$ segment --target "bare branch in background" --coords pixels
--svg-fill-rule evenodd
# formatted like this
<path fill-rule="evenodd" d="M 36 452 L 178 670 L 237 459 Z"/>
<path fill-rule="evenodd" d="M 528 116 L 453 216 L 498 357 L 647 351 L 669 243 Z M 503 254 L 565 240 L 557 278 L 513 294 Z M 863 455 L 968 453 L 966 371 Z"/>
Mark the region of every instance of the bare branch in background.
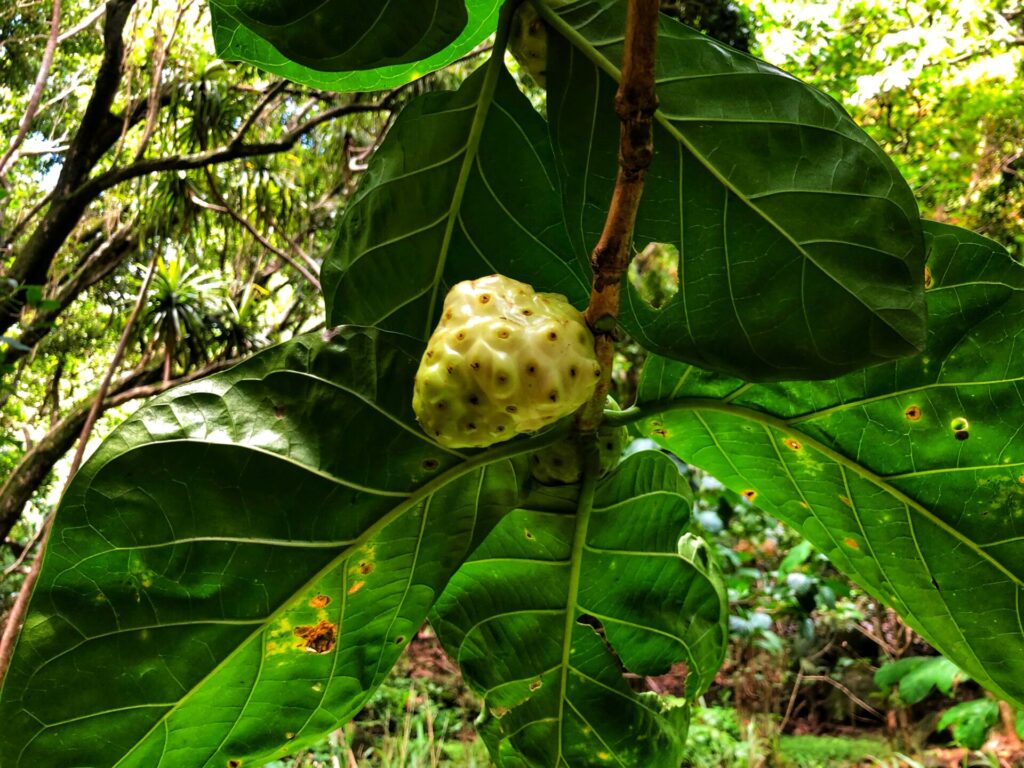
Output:
<path fill-rule="evenodd" d="M 61 0 L 53 0 L 50 30 L 40 67 L 25 111 L 20 122 L 18 131 L 12 143 L 0 161 L 0 182 L 16 159 L 15 155 L 28 133 L 29 127 L 34 119 L 47 83 L 57 46 L 61 15 Z"/>

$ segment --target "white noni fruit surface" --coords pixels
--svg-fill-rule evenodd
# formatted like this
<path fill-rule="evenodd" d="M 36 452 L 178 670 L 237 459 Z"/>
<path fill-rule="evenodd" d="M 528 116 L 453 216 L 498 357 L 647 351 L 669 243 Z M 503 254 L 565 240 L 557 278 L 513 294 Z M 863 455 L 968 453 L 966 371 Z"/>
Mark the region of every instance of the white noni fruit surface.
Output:
<path fill-rule="evenodd" d="M 538 430 L 579 409 L 592 395 L 601 374 L 594 349 L 594 340 L 582 316 L 561 294 L 535 292 L 531 286 L 498 274 L 456 284 L 447 295 L 440 322 L 430 338 L 415 378 L 413 404 L 417 418 L 427 434 L 446 447 L 485 447 L 520 434 Z"/>

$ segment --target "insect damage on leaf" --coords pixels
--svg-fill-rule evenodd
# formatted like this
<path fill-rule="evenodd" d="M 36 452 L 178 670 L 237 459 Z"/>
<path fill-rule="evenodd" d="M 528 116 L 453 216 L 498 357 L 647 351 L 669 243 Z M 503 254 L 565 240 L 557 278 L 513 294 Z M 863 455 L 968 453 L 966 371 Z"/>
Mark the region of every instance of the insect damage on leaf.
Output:
<path fill-rule="evenodd" d="M 297 647 L 304 648 L 307 652 L 317 654 L 324 654 L 333 650 L 336 644 L 337 632 L 337 625 L 322 619 L 316 626 L 299 626 L 294 629 L 294 634 L 303 641 Z"/>

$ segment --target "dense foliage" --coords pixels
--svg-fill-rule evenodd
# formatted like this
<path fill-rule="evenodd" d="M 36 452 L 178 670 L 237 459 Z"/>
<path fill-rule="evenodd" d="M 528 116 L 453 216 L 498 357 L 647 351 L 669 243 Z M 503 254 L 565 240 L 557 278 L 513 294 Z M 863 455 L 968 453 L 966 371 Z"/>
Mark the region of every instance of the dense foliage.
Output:
<path fill-rule="evenodd" d="M 247 765 L 307 746 L 364 708 L 427 617 L 485 709 L 479 732 L 498 765 L 679 765 L 696 699 L 762 654 L 792 658 L 813 647 L 820 627 L 864 626 L 887 605 L 948 658 L 912 656 L 879 671 L 875 686 L 894 686 L 906 707 L 971 678 L 1008 702 L 1023 703 L 1020 529 L 1024 498 L 1019 442 L 1024 270 L 1002 246 L 941 218 L 1021 248 L 1020 9 L 980 1 L 960 16 L 941 5 L 665 4 L 659 31 L 654 151 L 632 241 L 642 255 L 623 287 L 618 394 L 634 404 L 603 419 L 645 438 L 604 478 L 590 433 L 576 434 L 572 419 L 478 452 L 433 442 L 412 413 L 412 382 L 450 285 L 497 271 L 585 308 L 591 291 L 590 254 L 605 223 L 620 137 L 612 102 L 622 67 L 626 2 L 534 3 L 548 42 L 544 87 L 512 77 L 503 59 L 515 5 L 488 0 L 389 3 L 365 17 L 348 3 L 262 3 L 112 0 L 98 12 L 78 2 L 47 15 L 0 10 L 3 123 L 12 143 L 0 166 L 4 425 L 0 510 L 14 595 L 29 539 L 55 500 L 53 467 L 92 428 L 89 414 L 171 389 L 116 428 L 64 492 L 20 640 L 0 694 L 0 764 Z M 939 724 L 974 749 L 1001 715 L 995 699 L 979 698 L 951 708 Z M 561 444 L 580 452 L 583 480 L 557 485 L 528 466 Z M 771 576 L 756 569 L 777 518 L 792 526 L 789 557 L 767 555 Z M 829 675 L 801 661 L 794 681 L 783 676 L 763 690 L 797 689 Z M 696 502 L 678 459 L 719 478 Z M 850 106 L 728 46 L 752 47 L 759 51 Z M 657 695 L 660 675 L 685 668 L 676 698 Z M 928 649 L 912 637 L 905 647 L 878 641 L 883 658 Z M 41 39 L 56 51 L 33 89 Z M 707 27 L 723 44 L 679 22 Z"/>

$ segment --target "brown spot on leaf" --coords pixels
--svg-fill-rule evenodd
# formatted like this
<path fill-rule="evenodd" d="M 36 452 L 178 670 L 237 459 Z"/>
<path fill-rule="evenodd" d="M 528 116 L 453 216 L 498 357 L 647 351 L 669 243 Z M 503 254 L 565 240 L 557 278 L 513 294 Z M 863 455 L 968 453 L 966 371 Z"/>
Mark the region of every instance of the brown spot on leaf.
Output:
<path fill-rule="evenodd" d="M 855 550 L 859 550 L 859 545 L 857 541 L 851 538 L 846 538 L 843 543 L 848 547 Z"/>
<path fill-rule="evenodd" d="M 537 679 L 529 684 L 529 689 L 532 691 L 536 691 L 541 688 L 543 684 L 541 679 Z"/>
<path fill-rule="evenodd" d="M 529 529 L 524 529 L 525 536 L 527 540 L 532 540 L 534 539 L 534 535 L 532 533 Z"/>
<path fill-rule="evenodd" d="M 364 575 L 368 575 L 374 571 L 374 567 L 373 564 L 365 561 L 363 561 L 358 564 L 357 569 L 360 574 Z"/>
<path fill-rule="evenodd" d="M 792 438 L 788 438 L 783 441 L 785 445 L 792 450 L 797 451 L 801 450 L 802 446 L 798 441 Z"/>
<path fill-rule="evenodd" d="M 241 768 L 242 764 L 241 760 L 235 759 L 230 759 L 227 763 L 228 768 Z"/>
<path fill-rule="evenodd" d="M 365 581 L 357 581 L 349 588 L 347 594 L 352 595 L 359 591 L 365 585 Z"/>
<path fill-rule="evenodd" d="M 844 495 L 840 495 L 839 500 L 845 505 L 849 507 L 853 507 L 851 499 Z"/>
<path fill-rule="evenodd" d="M 917 405 L 910 405 L 905 411 L 905 417 L 911 421 L 919 421 L 922 415 L 922 409 Z"/>
<path fill-rule="evenodd" d="M 302 640 L 304 649 L 308 652 L 318 654 L 328 653 L 335 647 L 337 634 L 337 625 L 322 619 L 316 626 L 299 626 L 294 629 L 294 634 Z"/>
<path fill-rule="evenodd" d="M 932 273 L 929 267 L 926 265 L 924 269 L 924 287 L 928 289 L 932 288 L 934 284 L 934 281 Z"/>
<path fill-rule="evenodd" d="M 321 609 L 326 607 L 331 602 L 331 598 L 326 595 L 318 594 L 311 599 L 310 606 L 316 609 Z"/>
<path fill-rule="evenodd" d="M 959 441 L 964 441 L 969 439 L 970 433 L 966 430 L 962 430 L 954 433 L 955 439 Z"/>
<path fill-rule="evenodd" d="M 438 468 L 439 464 L 438 460 L 434 459 L 427 459 L 422 462 L 422 466 L 425 470 L 432 471 Z"/>
<path fill-rule="evenodd" d="M 747 489 L 742 492 L 742 495 L 748 502 L 753 503 L 757 497 L 757 492 L 752 489 Z"/>

